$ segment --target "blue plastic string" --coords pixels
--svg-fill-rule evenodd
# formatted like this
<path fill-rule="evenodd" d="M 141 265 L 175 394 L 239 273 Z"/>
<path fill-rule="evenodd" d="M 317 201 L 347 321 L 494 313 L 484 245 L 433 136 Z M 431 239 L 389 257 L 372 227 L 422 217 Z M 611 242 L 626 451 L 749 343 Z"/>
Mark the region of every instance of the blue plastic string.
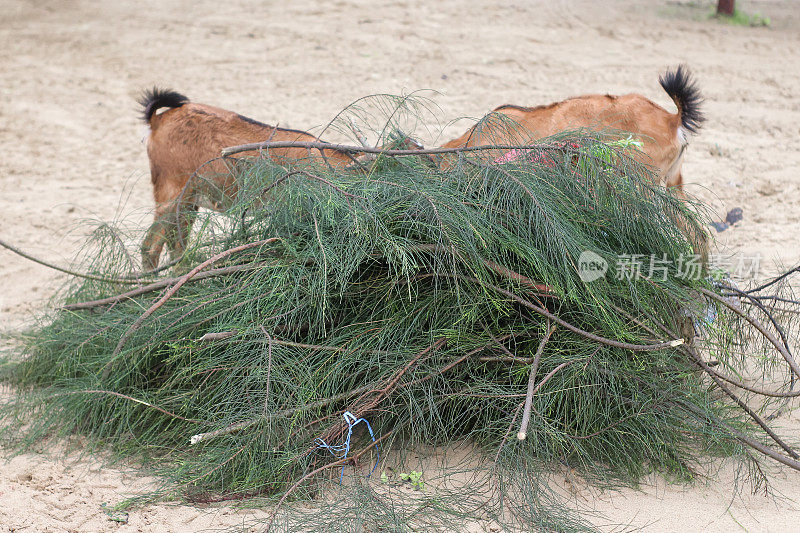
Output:
<path fill-rule="evenodd" d="M 376 442 L 373 432 L 369 423 L 365 418 L 356 418 L 350 411 L 346 411 L 343 415 L 344 420 L 348 425 L 348 431 L 344 443 L 340 445 L 330 445 L 320 438 L 316 438 L 315 442 L 319 448 L 328 450 L 332 455 L 338 459 L 345 459 L 350 451 L 350 442 L 354 426 L 361 422 L 365 423 L 367 427 L 373 443 Z M 370 477 L 378 465 L 380 458 L 377 444 L 375 444 L 377 459 L 374 467 L 366 477 Z M 340 475 L 340 484 L 342 483 L 345 464 Z"/>

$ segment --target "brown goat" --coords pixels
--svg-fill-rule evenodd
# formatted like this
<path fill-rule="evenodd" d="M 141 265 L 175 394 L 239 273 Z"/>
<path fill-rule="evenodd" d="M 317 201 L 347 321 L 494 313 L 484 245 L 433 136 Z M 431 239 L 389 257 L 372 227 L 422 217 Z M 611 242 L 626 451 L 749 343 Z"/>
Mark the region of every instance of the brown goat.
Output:
<path fill-rule="evenodd" d="M 668 71 L 658 81 L 677 106 L 677 114 L 670 113 L 642 95 L 630 94 L 621 96 L 601 95 L 585 95 L 539 107 L 525 107 L 506 105 L 496 108 L 488 118 L 470 129 L 463 135 L 443 145 L 448 148 L 489 144 L 519 144 L 519 141 L 552 136 L 564 131 L 580 129 L 627 131 L 643 142 L 641 160 L 657 169 L 657 179 L 683 196 L 681 166 L 684 152 L 690 133 L 696 133 L 704 119 L 699 109 L 701 101 L 700 94 L 687 69 L 682 66 L 675 71 Z M 442 162 L 447 167 L 452 160 L 452 156 Z"/>
<path fill-rule="evenodd" d="M 155 203 L 155 219 L 142 243 L 142 261 L 144 270 L 151 270 L 157 267 L 164 243 L 169 247 L 171 259 L 176 260 L 183 254 L 186 240 L 198 210 L 210 189 L 214 189 L 218 198 L 233 198 L 238 190 L 230 173 L 229 162 L 219 156 L 225 147 L 265 141 L 320 141 L 316 137 L 306 132 L 267 125 L 233 112 L 207 105 L 189 102 L 188 98 L 174 91 L 154 89 L 143 94 L 139 102 L 143 107 L 143 118 L 150 128 L 147 145 Z M 274 160 L 295 160 L 311 158 L 340 169 L 354 162 L 355 158 L 348 153 L 331 149 L 317 150 L 291 147 L 269 149 L 269 157 Z M 256 156 L 259 152 L 243 152 L 243 156 Z M 221 202 L 213 202 L 209 207 L 218 208 Z M 169 108 L 160 114 L 155 114 L 159 108 Z M 199 179 L 191 179 L 196 173 Z"/>
<path fill-rule="evenodd" d="M 700 111 L 701 96 L 687 69 L 680 65 L 675 71 L 667 71 L 659 80 L 662 87 L 675 103 L 678 113 L 670 113 L 642 95 L 630 94 L 621 96 L 601 95 L 585 95 L 538 107 L 525 107 L 506 105 L 499 107 L 460 137 L 444 144 L 444 148 L 526 143 L 533 138 L 549 137 L 565 131 L 580 129 L 626 131 L 642 142 L 641 152 L 634 153 L 634 157 L 655 168 L 654 181 L 665 184 L 685 200 L 681 170 L 683 156 L 690 134 L 697 132 L 704 119 Z M 704 265 L 708 256 L 708 237 L 703 231 L 693 227 L 682 217 L 678 216 L 674 223 L 689 239 Z M 447 168 L 454 162 L 454 156 L 445 156 L 439 160 L 440 167 Z M 515 154 L 500 151 L 492 156 L 497 161 Z"/>

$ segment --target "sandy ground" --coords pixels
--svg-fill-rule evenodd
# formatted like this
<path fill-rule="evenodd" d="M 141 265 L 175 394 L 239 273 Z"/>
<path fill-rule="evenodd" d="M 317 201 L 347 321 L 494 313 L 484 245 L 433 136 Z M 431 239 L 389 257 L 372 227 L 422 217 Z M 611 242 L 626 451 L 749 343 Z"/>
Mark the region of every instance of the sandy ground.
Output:
<path fill-rule="evenodd" d="M 134 99 L 141 89 L 156 84 L 173 87 L 196 101 L 219 105 L 270 123 L 305 129 L 326 123 L 334 113 L 358 97 L 372 93 L 433 89 L 443 123 L 458 117 L 476 117 L 502 103 L 535 105 L 582 93 L 641 93 L 669 109 L 675 109 L 656 81 L 665 68 L 685 61 L 694 70 L 705 96 L 706 125 L 690 147 L 683 170 L 688 189 L 722 217 L 732 207 L 743 207 L 745 220 L 717 237 L 717 252 L 761 258 L 761 277 L 800 262 L 800 95 L 800 4 L 796 1 L 737 2 L 742 10 L 771 17 L 770 28 L 732 27 L 706 19 L 712 2 L 626 1 L 473 2 L 450 0 L 431 2 L 391 1 L 280 2 L 228 1 L 55 2 L 3 0 L 0 19 L 0 237 L 49 260 L 67 264 L 82 239 L 79 223 L 88 218 L 145 217 L 152 206 L 148 170 Z M 241 524 L 245 511 L 161 505 L 131 512 L 127 526 L 109 520 L 100 507 L 140 488 L 145 480 L 85 458 L 31 453 L 0 464 L 0 531 L 190 531 Z M 788 498 L 777 501 L 760 493 L 733 496 L 733 468 L 724 465 L 705 481 L 686 488 L 654 479 L 635 490 L 613 494 L 584 491 L 578 496 L 614 521 L 654 531 L 798 531 L 800 523 L 800 475 L 777 470 L 774 486 Z M 31 312 L 43 309 L 62 276 L 0 249 L 0 330 L 17 331 L 30 321 Z M 466 126 L 449 125 L 440 138 L 430 133 L 422 138 L 429 145 L 458 135 Z M 779 420 L 785 433 L 800 437 L 800 421 L 795 413 Z"/>

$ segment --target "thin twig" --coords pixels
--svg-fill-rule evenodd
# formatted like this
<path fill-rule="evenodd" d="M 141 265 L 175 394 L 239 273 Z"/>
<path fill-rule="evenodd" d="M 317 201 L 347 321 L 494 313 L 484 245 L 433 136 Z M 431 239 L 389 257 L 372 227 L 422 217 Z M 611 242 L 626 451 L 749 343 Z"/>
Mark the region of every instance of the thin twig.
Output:
<path fill-rule="evenodd" d="M 800 396 L 800 391 L 779 392 L 762 389 L 747 385 L 743 382 L 714 370 L 712 367 L 718 365 L 719 361 L 706 363 L 707 368 L 700 368 L 706 372 L 712 374 L 725 381 L 737 387 L 755 394 L 769 397 L 788 398 L 796 397 Z M 656 337 L 658 335 L 655 331 L 644 323 L 622 309 L 615 305 L 611 304 L 612 308 Z M 688 351 L 688 346 L 682 347 L 691 358 L 693 363 L 699 366 L 693 354 Z M 675 335 L 659 322 L 654 320 L 662 330 L 671 335 Z"/>
<path fill-rule="evenodd" d="M 788 453 L 793 458 L 798 458 L 798 454 L 792 449 L 779 437 L 769 427 L 763 419 L 748 406 L 722 382 L 722 376 L 707 365 L 691 346 L 685 345 L 680 347 L 683 352 L 688 355 L 693 361 L 696 364 L 709 375 L 718 387 L 748 414 L 767 434 L 771 438 Z M 668 334 L 675 335 L 667 327 L 657 321 L 655 321 L 658 326 Z M 729 304 L 728 304 L 731 309 L 737 309 Z M 751 390 L 747 387 L 743 386 L 744 389 Z"/>
<path fill-rule="evenodd" d="M 524 402 L 520 402 L 514 412 L 514 414 L 506 432 L 497 450 L 494 461 L 496 465 L 499 460 L 500 454 L 508 439 L 508 437 L 512 430 L 520 411 L 524 404 Z"/>
<path fill-rule="evenodd" d="M 794 459 L 800 458 L 800 456 L 773 431 L 760 416 L 726 386 L 715 374 L 702 359 L 699 355 L 698 355 L 688 346 L 687 350 L 702 369 L 705 370 L 719 388 L 727 395 L 766 432 L 769 437 L 789 454 Z"/>
<path fill-rule="evenodd" d="M 757 299 L 751 295 L 734 287 L 724 286 L 725 289 L 735 292 L 738 296 L 746 298 L 752 304 L 764 313 L 769 320 L 773 327 L 778 333 L 785 349 L 791 355 L 790 345 L 784 330 L 766 307 Z M 795 381 L 796 377 L 791 373 L 791 382 L 790 389 L 794 388 Z"/>
<path fill-rule="evenodd" d="M 185 284 L 206 267 L 235 253 L 262 246 L 272 243 L 281 239 L 278 237 L 271 238 L 245 244 L 226 250 L 208 259 L 180 278 L 178 282 L 173 286 L 129 327 L 121 337 L 109 361 L 105 366 L 103 370 L 103 379 L 107 378 L 113 364 L 128 339 L 139 327 L 147 318 L 165 303 Z"/>
<path fill-rule="evenodd" d="M 497 362 L 502 363 L 521 364 L 530 365 L 533 361 L 533 357 L 506 356 L 482 356 L 477 358 L 480 362 Z"/>
<path fill-rule="evenodd" d="M 112 304 L 167 287 L 181 280 L 181 277 L 174 277 L 161 280 L 118 295 L 101 299 L 64 305 L 58 309 L 73 311 L 93 308 Z M 268 263 L 259 263 L 255 264 L 248 264 L 234 265 L 206 271 L 198 274 L 192 278 L 187 282 L 195 282 L 212 277 L 225 275 L 237 272 L 257 269 L 266 265 Z"/>
<path fill-rule="evenodd" d="M 201 338 L 197 339 L 197 342 L 210 342 L 227 339 L 236 335 L 239 332 L 235 330 L 230 330 L 232 331 L 211 332 L 204 334 Z"/>
<path fill-rule="evenodd" d="M 676 347 L 685 343 L 684 338 L 677 338 L 673 340 L 650 344 L 636 344 L 618 341 L 593 334 L 575 326 L 547 310 L 528 301 L 511 292 L 496 286 L 471 277 L 465 276 L 445 274 L 439 274 L 442 276 L 457 277 L 483 285 L 509 297 L 539 314 L 555 322 L 569 330 L 593 341 L 613 347 L 635 351 L 649 351 L 662 350 Z"/>
<path fill-rule="evenodd" d="M 727 430 L 736 438 L 746 445 L 775 460 L 797 471 L 800 471 L 800 461 L 785 456 L 771 449 L 720 420 L 713 421 L 709 419 L 708 414 L 693 405 L 682 402 L 677 403 L 682 406 L 703 421 L 715 422 Z"/>
<path fill-rule="evenodd" d="M 771 295 L 754 295 L 746 293 L 749 301 L 745 301 L 745 303 L 752 303 L 756 301 L 770 301 L 791 304 L 796 306 L 800 306 L 800 300 L 799 300 Z M 784 308 L 776 308 L 772 305 L 769 309 L 784 311 L 788 310 Z M 737 296 L 736 292 L 731 294 L 724 294 L 724 296 Z M 723 289 L 730 290 L 730 287 L 722 287 Z"/>
<path fill-rule="evenodd" d="M 550 145 L 487 145 L 451 148 L 419 149 L 392 149 L 376 148 L 330 143 L 320 141 L 314 142 L 275 141 L 240 145 L 226 148 L 221 151 L 223 156 L 227 156 L 242 152 L 251 151 L 267 148 L 290 148 L 294 147 L 321 150 L 325 149 L 333 151 L 378 154 L 388 156 L 400 156 L 457 153 L 479 151 L 495 149 L 509 150 L 516 149 L 528 150 L 537 149 L 544 150 L 575 151 L 569 148 Z"/>
<path fill-rule="evenodd" d="M 71 391 L 51 394 L 47 397 L 55 397 L 67 395 L 88 394 L 101 394 L 114 396 L 140 404 L 153 409 L 173 418 L 193 423 L 204 423 L 203 421 L 195 419 L 186 418 L 166 410 L 162 408 L 142 400 L 123 394 L 113 391 L 98 389 L 91 389 L 87 390 Z"/>
<path fill-rule="evenodd" d="M 539 296 L 556 296 L 551 287 L 545 284 L 538 283 L 527 277 L 495 262 L 481 257 L 478 257 L 482 264 L 490 270 L 501 276 L 526 286 L 536 291 Z M 453 250 L 436 244 L 424 244 L 407 248 L 411 251 L 416 251 L 445 252 L 453 254 L 457 258 L 461 259 L 461 255 Z"/>
<path fill-rule="evenodd" d="M 378 392 L 377 396 L 364 404 L 349 410 L 361 418 L 361 413 L 371 410 L 382 399 L 393 391 L 402 377 L 407 373 L 410 368 L 418 363 L 423 358 L 432 352 L 438 350 L 446 342 L 446 338 L 441 338 L 420 352 L 415 356 L 399 371 L 392 377 L 382 389 L 374 389 L 363 395 L 356 403 L 360 402 L 366 395 L 372 392 Z"/>
<path fill-rule="evenodd" d="M 412 381 L 404 385 L 409 387 L 429 380 L 438 375 L 445 373 L 459 364 L 465 361 L 474 355 L 484 350 L 494 342 L 494 339 L 492 342 L 488 342 L 482 346 L 472 350 L 461 356 L 456 358 L 446 365 L 438 370 L 420 378 Z M 515 334 L 507 334 L 498 338 L 497 341 L 503 341 L 509 338 L 516 336 Z"/>
<path fill-rule="evenodd" d="M 370 146 L 368 145 L 366 137 L 356 124 L 354 119 L 351 116 L 349 122 L 349 127 L 361 145 L 365 148 L 370 148 Z"/>
<path fill-rule="evenodd" d="M 753 326 L 780 352 L 796 376 L 800 379 L 800 367 L 789 352 L 785 348 L 760 322 L 732 304 L 724 298 L 709 290 L 701 287 L 698 290 L 708 297 L 720 303 L 731 310 L 735 313 L 743 318 Z"/>
<path fill-rule="evenodd" d="M 520 428 L 517 437 L 520 441 L 525 440 L 530 417 L 535 384 L 535 378 L 543 351 L 550 337 L 557 327 L 548 321 L 548 328 L 536 351 L 533 364 L 531 366 L 527 392 Z"/>
<path fill-rule="evenodd" d="M 263 533 L 269 533 L 277 516 L 281 506 L 286 500 L 303 482 L 321 472 L 328 469 L 344 465 L 348 462 L 352 462 L 357 463 L 359 458 L 374 447 L 381 441 L 394 434 L 394 430 L 376 439 L 367 446 L 361 451 L 352 457 L 346 457 L 320 467 L 304 475 L 299 479 L 287 490 L 276 504 L 271 518 L 267 526 Z"/>
<path fill-rule="evenodd" d="M 140 284 L 144 280 L 160 270 L 156 269 L 129 277 L 113 278 L 83 273 L 65 268 L 36 257 L 16 247 L 5 241 L 0 240 L 0 246 L 26 259 L 46 267 L 69 275 L 85 279 L 110 283 L 127 284 Z"/>
<path fill-rule="evenodd" d="M 759 442 L 736 430 L 729 428 L 729 429 L 739 440 L 755 449 L 765 455 L 795 470 L 800 471 L 800 462 L 786 457 L 771 450 Z"/>
<path fill-rule="evenodd" d="M 790 352 L 789 343 L 784 330 L 768 310 L 761 302 L 762 299 L 776 298 L 778 297 L 760 296 L 755 296 L 734 287 L 724 286 L 724 290 L 729 290 L 735 293 L 735 296 L 746 298 L 747 301 L 762 311 L 767 317 L 780 336 L 783 343 L 788 352 L 789 350 Z M 781 299 L 785 302 L 800 305 L 800 301 L 796 301 L 787 299 Z"/>
<path fill-rule="evenodd" d="M 744 291 L 750 294 L 758 292 L 775 284 L 790 276 L 791 274 L 800 272 L 800 266 L 796 266 L 788 271 L 765 283 L 755 288 Z"/>
<path fill-rule="evenodd" d="M 268 361 L 266 381 L 265 391 L 264 408 L 264 413 L 267 414 L 268 412 L 268 408 L 270 385 L 271 376 L 272 356 L 272 345 L 273 341 L 272 337 L 262 324 L 260 327 L 262 331 L 267 338 L 268 342 Z"/>
<path fill-rule="evenodd" d="M 779 398 L 789 398 L 800 397 L 800 390 L 783 392 L 766 390 L 748 385 L 743 382 L 712 369 L 709 364 L 709 369 L 702 369 L 707 372 L 714 375 L 738 388 L 748 391 L 757 395 Z"/>
<path fill-rule="evenodd" d="M 511 359 L 517 359 L 517 357 L 498 339 L 494 335 L 485 324 L 481 324 L 484 330 L 489 336 L 495 344 L 498 347 Z M 519 358 L 520 359 L 524 358 Z"/>

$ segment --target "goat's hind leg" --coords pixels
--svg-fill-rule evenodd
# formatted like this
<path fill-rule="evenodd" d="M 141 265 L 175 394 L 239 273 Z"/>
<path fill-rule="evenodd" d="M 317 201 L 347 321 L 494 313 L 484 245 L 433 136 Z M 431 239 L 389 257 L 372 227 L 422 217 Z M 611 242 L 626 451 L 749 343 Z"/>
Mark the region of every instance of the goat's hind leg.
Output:
<path fill-rule="evenodd" d="M 185 203 L 179 206 L 177 210 L 173 210 L 171 223 L 167 228 L 167 237 L 166 242 L 170 252 L 170 260 L 180 263 L 184 255 L 193 224 L 197 217 L 198 207 L 192 203 Z"/>
<path fill-rule="evenodd" d="M 142 267 L 144 271 L 151 271 L 157 268 L 162 251 L 167 238 L 167 229 L 164 218 L 157 213 L 154 221 L 150 226 L 142 243 L 141 247 Z"/>
<path fill-rule="evenodd" d="M 189 203 L 183 203 L 179 206 L 171 205 L 157 208 L 154 221 L 149 228 L 141 246 L 142 263 L 144 271 L 150 271 L 157 268 L 164 245 L 168 247 L 171 261 L 179 261 L 184 254 L 193 223 L 196 218 L 198 209 L 196 205 Z"/>

